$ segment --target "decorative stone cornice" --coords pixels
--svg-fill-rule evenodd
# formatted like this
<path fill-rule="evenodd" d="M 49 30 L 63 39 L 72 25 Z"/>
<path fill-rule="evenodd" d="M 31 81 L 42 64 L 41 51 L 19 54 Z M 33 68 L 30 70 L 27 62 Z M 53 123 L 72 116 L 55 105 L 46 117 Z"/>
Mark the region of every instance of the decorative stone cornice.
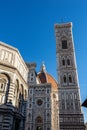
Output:
<path fill-rule="evenodd" d="M 54 25 L 55 29 L 57 28 L 61 28 L 72 27 L 72 22 L 67 23 L 57 24 Z"/>

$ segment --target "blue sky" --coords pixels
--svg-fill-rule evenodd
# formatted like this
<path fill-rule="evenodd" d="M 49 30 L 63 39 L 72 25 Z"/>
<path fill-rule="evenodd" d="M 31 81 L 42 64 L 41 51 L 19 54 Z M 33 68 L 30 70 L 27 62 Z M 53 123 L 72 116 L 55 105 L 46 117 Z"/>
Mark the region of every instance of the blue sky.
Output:
<path fill-rule="evenodd" d="M 34 62 L 38 63 L 37 64 L 37 71 L 39 71 L 42 63 L 42 61 L 44 61 L 48 72 L 54 76 L 57 80 L 56 63 L 56 44 L 54 26 L 55 23 L 70 22 L 74 23 L 73 24 L 73 32 L 75 48 L 77 64 L 78 74 L 80 87 L 81 97 L 81 101 L 83 102 L 87 97 L 87 81 L 86 77 L 87 71 L 87 58 L 86 60 L 87 52 L 87 1 L 85 0 L 0 0 L 0 41 L 6 42 L 7 43 L 19 49 L 20 52 L 25 61 Z M 85 122 L 87 122 L 87 109 L 83 108 L 84 115 L 85 119 Z"/>

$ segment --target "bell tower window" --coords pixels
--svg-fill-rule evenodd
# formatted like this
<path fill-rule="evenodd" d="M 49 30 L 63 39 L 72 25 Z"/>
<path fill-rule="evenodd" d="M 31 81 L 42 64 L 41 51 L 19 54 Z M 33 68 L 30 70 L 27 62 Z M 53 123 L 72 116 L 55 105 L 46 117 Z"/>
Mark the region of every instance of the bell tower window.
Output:
<path fill-rule="evenodd" d="M 68 48 L 67 44 L 67 40 L 62 40 L 62 49 L 67 49 Z"/>
<path fill-rule="evenodd" d="M 65 60 L 63 58 L 62 63 L 62 65 L 65 65 Z"/>
<path fill-rule="evenodd" d="M 72 78 L 70 74 L 69 77 L 69 83 L 72 83 Z"/>
<path fill-rule="evenodd" d="M 66 82 L 66 76 L 64 74 L 63 80 L 65 84 Z"/>
<path fill-rule="evenodd" d="M 71 60 L 67 59 L 67 65 L 70 65 L 70 61 Z"/>

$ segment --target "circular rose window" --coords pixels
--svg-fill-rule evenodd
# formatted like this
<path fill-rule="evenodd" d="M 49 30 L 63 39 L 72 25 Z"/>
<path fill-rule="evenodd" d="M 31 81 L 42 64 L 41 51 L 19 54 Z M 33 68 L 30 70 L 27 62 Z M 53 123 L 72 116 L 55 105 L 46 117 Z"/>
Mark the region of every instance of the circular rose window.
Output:
<path fill-rule="evenodd" d="M 38 98 L 37 103 L 39 106 L 42 105 L 43 102 L 40 98 L 39 100 Z"/>

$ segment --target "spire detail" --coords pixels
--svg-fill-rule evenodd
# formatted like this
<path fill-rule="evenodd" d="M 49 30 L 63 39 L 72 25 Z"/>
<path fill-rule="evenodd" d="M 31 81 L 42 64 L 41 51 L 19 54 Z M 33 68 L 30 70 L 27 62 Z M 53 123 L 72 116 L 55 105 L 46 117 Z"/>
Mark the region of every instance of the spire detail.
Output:
<path fill-rule="evenodd" d="M 41 67 L 41 72 L 47 73 L 46 72 L 46 67 L 43 61 Z"/>

